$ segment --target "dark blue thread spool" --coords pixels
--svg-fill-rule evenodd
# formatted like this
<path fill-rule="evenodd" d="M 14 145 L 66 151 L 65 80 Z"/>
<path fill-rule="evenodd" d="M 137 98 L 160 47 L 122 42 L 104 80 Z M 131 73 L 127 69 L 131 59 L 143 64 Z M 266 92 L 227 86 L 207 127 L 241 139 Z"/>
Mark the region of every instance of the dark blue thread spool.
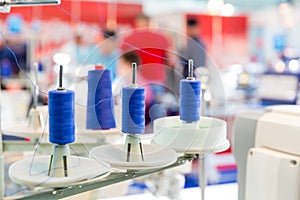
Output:
<path fill-rule="evenodd" d="M 142 88 L 124 87 L 122 90 L 122 132 L 130 134 L 137 134 L 144 133 L 145 127 L 145 90 L 146 89 Z"/>
<path fill-rule="evenodd" d="M 200 119 L 200 100 L 201 88 L 201 84 L 199 80 L 181 80 L 180 83 L 180 118 L 181 120 L 189 123 L 192 122 L 199 121 Z"/>
<path fill-rule="evenodd" d="M 48 92 L 49 101 L 48 99 L 49 119 L 49 138 L 50 142 L 56 144 L 60 145 L 64 145 L 75 141 L 75 134 L 74 111 L 74 92 L 67 90 L 53 90 Z"/>
<path fill-rule="evenodd" d="M 109 70 L 105 69 L 106 70 L 92 70 L 88 72 L 88 93 L 87 110 L 86 129 L 108 129 L 116 127 L 114 116 L 114 103 L 112 94 L 111 77 Z"/>

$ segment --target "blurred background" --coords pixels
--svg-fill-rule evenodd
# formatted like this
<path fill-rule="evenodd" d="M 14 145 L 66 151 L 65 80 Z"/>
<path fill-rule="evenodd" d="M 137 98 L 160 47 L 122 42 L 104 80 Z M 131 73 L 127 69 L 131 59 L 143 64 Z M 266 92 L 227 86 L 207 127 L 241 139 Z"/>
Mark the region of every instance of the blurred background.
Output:
<path fill-rule="evenodd" d="M 115 96 L 119 95 L 117 86 L 125 82 L 120 82 L 120 77 L 128 72 L 125 65 L 135 60 L 132 55 L 122 56 L 132 49 L 131 44 L 139 48 L 137 52 L 141 66 L 142 84 L 150 87 L 150 99 L 147 103 L 149 129 L 151 133 L 151 122 L 156 118 L 167 115 L 177 115 L 179 111 L 178 99 L 179 81 L 184 75 L 187 68 L 186 61 L 191 58 L 195 60 L 196 75 L 206 83 L 203 115 L 226 119 L 228 128 L 228 138 L 232 141 L 232 129 L 236 113 L 246 109 L 260 109 L 268 105 L 281 104 L 299 104 L 300 59 L 300 0 L 245 0 L 112 0 L 108 1 L 84 0 L 62 0 L 61 5 L 55 6 L 12 8 L 10 13 L 0 13 L 0 28 L 1 32 L 0 47 L 2 128 L 27 119 L 29 109 L 32 105 L 32 87 L 25 76 L 33 77 L 33 63 L 38 63 L 39 89 L 45 92 L 56 86 L 57 66 L 52 57 L 61 53 L 71 60 L 65 68 L 65 83 L 67 87 L 80 91 L 84 86 L 83 80 L 89 65 L 102 64 L 111 69 Z M 236 182 L 236 167 L 234 158 L 230 149 L 225 152 L 208 156 L 208 185 Z M 150 27 L 161 36 L 152 40 L 142 39 L 146 44 L 141 44 L 130 37 L 136 30 Z M 198 163 L 195 162 L 189 172 L 185 174 L 185 187 L 198 187 Z M 145 185 L 136 182 L 131 184 L 129 193 L 145 191 Z M 163 105 L 164 111 L 158 114 L 150 111 L 152 105 Z M 39 94 L 39 105 L 47 105 L 47 96 Z M 80 96 L 75 98 L 77 104 L 86 105 L 86 97 Z M 156 55 L 151 58 L 143 49 Z M 142 13 L 146 22 L 139 22 Z M 195 56 L 190 52 L 200 51 Z M 194 39 L 190 45 L 190 38 Z"/>

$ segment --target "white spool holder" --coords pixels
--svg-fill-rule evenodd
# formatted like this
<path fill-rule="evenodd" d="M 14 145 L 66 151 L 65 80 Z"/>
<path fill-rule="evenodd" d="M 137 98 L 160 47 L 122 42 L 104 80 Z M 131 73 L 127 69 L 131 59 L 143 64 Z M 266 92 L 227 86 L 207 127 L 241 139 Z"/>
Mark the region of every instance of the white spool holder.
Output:
<path fill-rule="evenodd" d="M 68 177 L 64 177 L 48 176 L 49 168 L 50 155 L 46 155 L 44 156 L 38 156 L 31 158 L 24 159 L 16 162 L 11 165 L 8 172 L 11 179 L 15 182 L 22 185 L 29 186 L 52 187 L 64 187 L 78 183 L 82 181 L 94 178 L 103 178 L 109 175 L 110 169 L 110 165 L 105 163 L 94 160 L 94 159 L 77 156 L 70 156 L 69 158 L 68 171 L 73 171 Z"/>
<path fill-rule="evenodd" d="M 128 133 L 126 137 L 126 139 L 124 149 L 124 160 L 128 162 L 139 162 L 144 161 L 143 147 L 141 141 L 139 134 L 132 134 Z M 130 84 L 129 85 L 130 88 L 138 88 L 137 79 L 137 63 L 133 62 L 132 65 L 132 83 Z"/>
<path fill-rule="evenodd" d="M 154 122 L 154 134 L 153 143 L 155 143 L 163 146 L 167 146 L 173 149 L 177 152 L 183 153 L 200 154 L 204 154 L 211 153 L 220 152 L 224 151 L 229 148 L 230 144 L 226 137 L 226 121 L 214 118 L 201 116 L 199 122 L 199 127 L 195 126 L 195 124 L 191 123 L 185 123 L 180 120 L 179 116 L 173 116 L 171 117 L 167 117 L 156 119 Z"/>
<path fill-rule="evenodd" d="M 53 145 L 53 149 L 51 157 L 49 161 L 49 167 L 48 176 L 55 177 L 67 177 L 72 175 L 72 168 L 68 168 L 68 166 L 70 163 L 70 149 L 68 145 L 55 145 L 57 144 Z"/>
<path fill-rule="evenodd" d="M 124 155 L 124 160 L 128 162 L 140 162 L 144 160 L 143 149 L 140 136 L 137 134 L 128 134 L 126 137 Z"/>
<path fill-rule="evenodd" d="M 176 162 L 177 158 L 177 155 L 175 151 L 167 147 L 163 147 L 155 144 L 143 144 L 144 161 L 127 162 L 124 158 L 124 154 L 125 144 L 117 144 L 115 145 L 105 145 L 94 148 L 90 151 L 90 157 L 103 162 L 109 163 L 113 167 L 119 169 L 133 170 L 152 169 L 163 167 L 171 164 Z M 134 155 L 134 153 L 131 153 L 131 156 L 140 156 L 140 152 L 138 155 Z"/>

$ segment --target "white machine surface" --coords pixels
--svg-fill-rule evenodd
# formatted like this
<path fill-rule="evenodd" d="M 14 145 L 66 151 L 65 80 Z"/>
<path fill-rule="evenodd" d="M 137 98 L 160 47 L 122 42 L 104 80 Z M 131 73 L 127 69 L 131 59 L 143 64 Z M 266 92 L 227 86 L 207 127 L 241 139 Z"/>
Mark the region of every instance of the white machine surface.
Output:
<path fill-rule="evenodd" d="M 155 143 L 163 146 L 167 146 L 173 149 L 177 152 L 182 153 L 200 153 L 204 154 L 224 151 L 229 148 L 230 144 L 226 137 L 227 130 L 225 121 L 219 119 L 207 117 L 202 116 L 198 124 L 192 125 L 192 127 L 181 122 L 179 116 L 173 116 L 171 117 L 167 117 L 156 119 L 154 122 L 154 131 L 155 135 L 153 141 Z"/>
<path fill-rule="evenodd" d="M 300 195 L 299 191 L 300 187 L 300 166 L 299 168 L 300 161 L 300 157 L 291 155 L 286 153 L 282 153 L 278 151 L 271 150 L 264 148 L 257 147 L 257 148 L 250 149 L 247 164 L 247 171 L 246 175 L 247 179 L 246 186 L 246 193 L 245 195 L 247 200 L 264 200 L 268 199 L 273 200 L 281 200 L 285 199 L 294 200 L 300 200 Z"/>
<path fill-rule="evenodd" d="M 272 106 L 265 109 L 265 113 L 256 113 L 250 112 L 239 115 L 236 120 L 233 150 L 237 161 L 238 166 L 239 200 L 287 200 L 300 200 L 300 147 L 299 143 L 300 139 L 300 106 Z"/>
<path fill-rule="evenodd" d="M 260 86 L 258 89 L 258 96 L 260 99 L 273 100 L 277 100 L 285 102 L 290 102 L 290 103 L 294 102 L 297 97 L 298 85 L 298 80 L 297 76 L 279 74 L 281 75 L 275 74 L 265 74 L 261 77 L 261 81 Z"/>
<path fill-rule="evenodd" d="M 237 200 L 237 186 L 236 182 L 231 184 L 225 184 L 209 186 L 206 188 L 206 192 L 205 196 L 207 200 Z M 181 200 L 194 200 L 201 199 L 201 192 L 199 188 L 187 188 L 189 189 L 184 189 L 181 193 Z M 105 200 L 141 200 L 139 199 L 148 200 L 157 200 L 158 198 L 151 194 L 149 193 L 143 193 L 145 194 L 130 195 L 122 197 L 110 198 Z M 160 199 L 168 199 L 166 198 L 159 198 Z"/>

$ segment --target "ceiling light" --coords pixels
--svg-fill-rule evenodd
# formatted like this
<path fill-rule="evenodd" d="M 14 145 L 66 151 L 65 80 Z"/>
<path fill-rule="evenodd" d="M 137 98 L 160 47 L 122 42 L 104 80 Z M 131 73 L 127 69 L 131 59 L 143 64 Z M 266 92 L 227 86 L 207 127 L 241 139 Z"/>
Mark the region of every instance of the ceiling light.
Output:
<path fill-rule="evenodd" d="M 224 5 L 224 1 L 222 0 L 209 0 L 207 4 L 208 11 L 213 14 L 215 14 L 219 13 L 222 9 Z"/>
<path fill-rule="evenodd" d="M 233 5 L 228 3 L 227 3 L 222 7 L 221 14 L 224 16 L 232 16 L 234 13 L 235 9 Z"/>

